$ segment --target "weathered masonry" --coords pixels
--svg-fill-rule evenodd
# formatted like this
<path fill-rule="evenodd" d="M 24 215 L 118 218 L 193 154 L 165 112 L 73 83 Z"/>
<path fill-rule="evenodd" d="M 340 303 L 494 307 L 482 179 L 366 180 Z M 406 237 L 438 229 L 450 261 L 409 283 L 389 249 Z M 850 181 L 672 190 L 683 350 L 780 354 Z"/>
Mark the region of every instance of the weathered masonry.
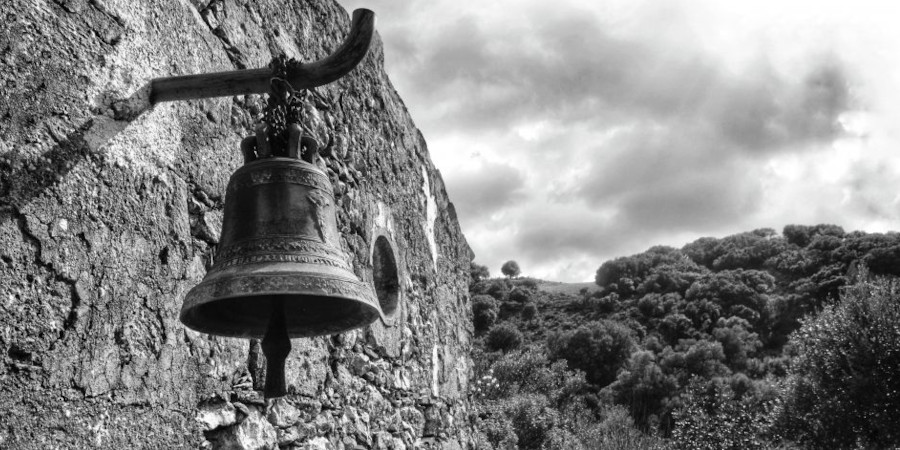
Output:
<path fill-rule="evenodd" d="M 344 79 L 317 89 L 318 130 L 335 138 L 323 168 L 336 183 L 337 223 L 343 247 L 358 278 L 378 285 L 386 267 L 396 266 L 399 290 L 378 300 L 390 319 L 331 338 L 295 339 L 287 365 L 287 397 L 266 403 L 260 393 L 264 358 L 257 342 L 207 336 L 185 329 L 177 319 L 184 295 L 210 268 L 220 232 L 225 188 L 229 175 L 241 165 L 240 140 L 253 133 L 263 102 L 257 95 L 161 104 L 144 112 L 140 95 L 153 77 L 263 67 L 279 54 L 309 62 L 327 55 L 340 43 L 350 26 L 349 15 L 333 1 L 11 0 L 0 4 L 0 257 L 0 448 L 218 448 L 459 448 L 468 445 L 470 429 L 466 397 L 471 333 L 466 288 L 471 254 L 422 137 L 383 71 L 381 45 L 377 39 L 365 60 Z M 395 249 L 396 261 L 385 264 L 387 248 Z"/>

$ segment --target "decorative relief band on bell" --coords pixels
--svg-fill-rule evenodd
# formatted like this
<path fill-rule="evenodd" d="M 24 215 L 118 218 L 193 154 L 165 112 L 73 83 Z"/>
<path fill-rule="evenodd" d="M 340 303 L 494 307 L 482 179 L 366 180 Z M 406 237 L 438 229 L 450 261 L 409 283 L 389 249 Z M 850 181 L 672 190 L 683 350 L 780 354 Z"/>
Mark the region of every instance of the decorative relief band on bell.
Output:
<path fill-rule="evenodd" d="M 227 191 L 231 192 L 252 186 L 280 183 L 298 184 L 322 190 L 330 194 L 333 189 L 326 175 L 311 168 L 286 168 L 283 166 L 274 166 L 270 168 L 263 167 L 244 173 L 236 172 L 228 186 Z M 264 160 L 257 163 L 247 164 L 244 168 L 249 167 L 253 164 L 258 164 L 268 162 Z"/>
<path fill-rule="evenodd" d="M 312 256 L 289 254 L 261 254 L 263 255 L 242 256 L 223 261 L 216 262 L 209 272 L 212 273 L 219 270 L 238 265 L 279 262 L 323 265 L 347 270 L 351 270 L 349 265 L 345 261 L 334 259 L 330 259 L 318 256 Z"/>
<path fill-rule="evenodd" d="M 333 246 L 322 242 L 294 237 L 267 237 L 263 238 L 242 241 L 220 248 L 216 257 L 217 261 L 227 261 L 239 256 L 261 253 L 296 253 L 320 256 L 324 256 L 337 261 L 347 262 L 344 254 Z"/>
<path fill-rule="evenodd" d="M 239 296 L 258 295 L 295 294 L 298 292 L 318 293 L 327 295 L 360 300 L 376 308 L 378 304 L 371 289 L 363 283 L 347 278 L 342 278 L 305 274 L 301 277 L 294 274 L 266 273 L 235 276 L 218 280 L 207 280 L 202 282 L 190 291 L 185 300 L 184 309 L 191 308 L 212 300 Z"/>

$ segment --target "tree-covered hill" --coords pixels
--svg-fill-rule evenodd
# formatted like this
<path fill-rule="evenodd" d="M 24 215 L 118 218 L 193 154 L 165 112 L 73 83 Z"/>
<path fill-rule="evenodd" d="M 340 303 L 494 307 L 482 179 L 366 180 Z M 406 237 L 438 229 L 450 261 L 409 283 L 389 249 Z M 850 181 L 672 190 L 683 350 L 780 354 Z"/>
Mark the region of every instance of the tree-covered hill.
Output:
<path fill-rule="evenodd" d="M 857 280 L 853 291 L 876 277 L 900 275 L 900 233 L 847 232 L 835 225 L 786 226 L 780 234 L 767 228 L 720 238 L 701 238 L 680 248 L 655 246 L 645 252 L 604 262 L 596 272 L 596 289 L 583 288 L 575 295 L 532 279 L 487 279 L 480 267 L 471 286 L 474 323 L 481 352 L 476 357 L 476 376 L 519 388 L 478 392 L 482 401 L 481 419 L 508 431 L 485 438 L 493 446 L 507 445 L 515 437 L 518 448 L 575 447 L 592 448 L 607 439 L 637 439 L 631 448 L 647 448 L 656 445 L 675 446 L 705 436 L 713 447 L 749 448 L 787 442 L 814 446 L 835 444 L 819 424 L 794 420 L 813 406 L 797 401 L 811 375 L 801 371 L 818 367 L 797 350 L 812 351 L 819 339 L 808 329 L 824 308 L 840 308 L 845 287 Z M 537 367 L 506 371 L 497 379 L 497 368 L 520 364 L 526 360 L 558 375 L 554 382 L 570 386 L 566 394 L 550 398 L 541 392 L 554 392 L 548 385 L 538 389 L 520 387 L 517 378 L 532 376 Z M 523 432 L 528 410 L 555 417 L 542 433 Z M 888 391 L 900 387 L 900 376 L 881 386 Z M 858 442 L 884 444 L 877 433 Z M 590 424 L 570 414 L 590 411 Z M 532 410 L 521 408 L 524 396 L 531 399 Z M 886 294 L 885 308 L 900 301 Z M 534 398 L 543 396 L 543 409 L 534 407 Z M 843 433 L 857 438 L 862 430 Z M 900 328 L 894 332 L 900 349 Z M 636 428 L 647 434 L 631 434 Z"/>

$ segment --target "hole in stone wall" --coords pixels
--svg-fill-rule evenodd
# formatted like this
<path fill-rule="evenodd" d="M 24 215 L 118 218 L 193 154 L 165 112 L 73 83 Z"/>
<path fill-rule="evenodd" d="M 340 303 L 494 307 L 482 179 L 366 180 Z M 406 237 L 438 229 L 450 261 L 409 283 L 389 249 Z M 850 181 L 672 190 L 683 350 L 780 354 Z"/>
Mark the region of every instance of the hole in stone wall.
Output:
<path fill-rule="evenodd" d="M 391 317 L 397 312 L 399 303 L 400 289 L 399 277 L 396 260 L 392 247 L 388 239 L 384 236 L 379 236 L 375 242 L 372 255 L 374 285 L 381 309 L 386 316 Z"/>

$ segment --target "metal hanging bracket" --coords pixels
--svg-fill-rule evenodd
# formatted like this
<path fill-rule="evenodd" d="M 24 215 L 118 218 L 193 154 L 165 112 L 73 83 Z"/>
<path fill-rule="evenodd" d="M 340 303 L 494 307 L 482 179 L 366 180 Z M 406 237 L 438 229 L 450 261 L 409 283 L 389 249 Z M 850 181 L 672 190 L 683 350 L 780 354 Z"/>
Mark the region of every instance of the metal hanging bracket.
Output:
<path fill-rule="evenodd" d="M 230 71 L 203 74 L 156 78 L 151 81 L 150 90 L 150 103 L 154 104 L 162 102 L 239 95 L 268 93 L 270 89 L 270 81 L 276 74 L 272 67 Z M 288 67 L 286 81 L 295 89 L 309 89 L 335 81 L 348 73 L 360 63 L 367 53 L 374 34 L 375 13 L 367 9 L 356 9 L 353 13 L 350 32 L 342 44 L 335 52 L 324 58 L 314 62 L 293 64 Z"/>

